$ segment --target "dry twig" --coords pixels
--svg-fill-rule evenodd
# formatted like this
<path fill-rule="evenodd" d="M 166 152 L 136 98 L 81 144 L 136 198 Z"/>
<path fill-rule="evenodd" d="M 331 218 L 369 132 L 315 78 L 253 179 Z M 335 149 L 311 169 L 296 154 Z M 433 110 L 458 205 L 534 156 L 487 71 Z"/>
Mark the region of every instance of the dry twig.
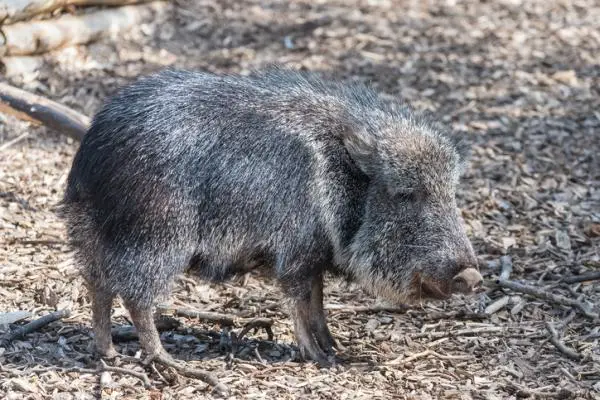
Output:
<path fill-rule="evenodd" d="M 503 327 L 492 326 L 487 327 L 479 327 L 454 331 L 443 331 L 425 332 L 408 335 L 409 339 L 417 339 L 422 338 L 437 339 L 445 337 L 461 336 L 465 336 L 476 335 L 486 333 L 498 333 L 503 331 Z"/>
<path fill-rule="evenodd" d="M 563 278 L 562 281 L 564 283 L 570 284 L 574 283 L 585 282 L 589 281 L 600 280 L 600 271 L 596 272 L 592 272 L 586 273 L 579 275 L 575 275 Z"/>
<path fill-rule="evenodd" d="M 412 361 L 431 355 L 443 360 L 468 360 L 474 357 L 470 355 L 443 355 L 429 349 L 422 352 L 414 354 L 408 357 L 404 358 L 402 356 L 392 360 L 385 363 L 385 365 L 404 365 Z"/>
<path fill-rule="evenodd" d="M 486 307 L 485 312 L 487 314 L 493 314 L 497 312 L 506 306 L 509 302 L 509 296 L 504 296 L 492 303 Z"/>
<path fill-rule="evenodd" d="M 484 320 L 489 318 L 490 316 L 489 314 L 480 312 L 470 312 L 463 310 L 457 310 L 459 311 L 442 312 L 438 312 L 430 313 L 425 316 L 427 320 L 438 320 L 442 319 L 457 320 Z"/>
<path fill-rule="evenodd" d="M 361 313 L 375 313 L 379 312 L 400 313 L 405 313 L 410 307 L 399 307 L 378 305 L 372 306 L 350 306 L 334 304 L 328 304 L 324 306 L 325 309 L 334 311 L 338 312 Z"/>
<path fill-rule="evenodd" d="M 546 322 L 546 327 L 550 334 L 550 341 L 558 350 L 569 358 L 575 360 L 580 360 L 583 356 L 574 350 L 569 348 L 562 342 L 560 340 L 557 332 L 553 325 L 549 322 Z"/>
<path fill-rule="evenodd" d="M 0 143 L 0 151 L 2 151 L 6 149 L 24 139 L 29 135 L 29 132 L 26 132 L 22 134 L 15 138 L 2 143 L 1 145 Z"/>
<path fill-rule="evenodd" d="M 241 332 L 237 336 L 236 340 L 238 341 L 242 339 L 251 329 L 255 329 L 264 328 L 268 336 L 268 340 L 272 341 L 274 337 L 273 333 L 272 328 L 273 321 L 268 318 L 255 318 L 255 319 L 248 321 L 245 325 Z"/>
<path fill-rule="evenodd" d="M 500 279 L 505 280 L 509 278 L 511 273 L 512 273 L 513 268 L 512 259 L 511 257 L 506 255 L 507 256 L 502 256 L 500 259 L 501 270 Z"/>
<path fill-rule="evenodd" d="M 545 291 L 541 289 L 532 286 L 521 284 L 513 281 L 497 279 L 494 283 L 496 286 L 509 289 L 558 304 L 574 307 L 578 308 L 585 316 L 594 320 L 599 318 L 598 314 L 589 310 L 589 308 L 579 301 Z"/>

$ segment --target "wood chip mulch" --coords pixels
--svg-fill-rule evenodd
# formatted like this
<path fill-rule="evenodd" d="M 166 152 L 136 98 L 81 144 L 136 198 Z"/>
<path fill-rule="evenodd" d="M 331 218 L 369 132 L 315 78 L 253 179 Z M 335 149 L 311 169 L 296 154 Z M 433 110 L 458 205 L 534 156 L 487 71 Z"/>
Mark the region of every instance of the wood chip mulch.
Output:
<path fill-rule="evenodd" d="M 138 27 L 128 35 L 80 47 L 68 48 L 46 55 L 43 69 L 14 79 L 11 83 L 91 115 L 118 86 L 167 65 L 221 72 L 243 72 L 275 62 L 349 80 L 366 80 L 383 92 L 406 99 L 417 108 L 431 112 L 473 143 L 472 161 L 459 193 L 461 207 L 485 277 L 491 284 L 503 274 L 511 282 L 580 303 L 580 308 L 500 285 L 472 298 L 461 297 L 393 312 L 356 287 L 331 279 L 325 292 L 331 330 L 345 347 L 344 362 L 329 370 L 299 361 L 282 296 L 273 281 L 253 275 L 223 284 L 198 283 L 182 276 L 168 306 L 274 319 L 272 341 L 261 328 L 236 341 L 241 325 L 227 326 L 177 315 L 168 316 L 161 338 L 171 355 L 211 371 L 231 388 L 231 399 L 502 399 L 533 398 L 600 399 L 600 287 L 597 276 L 600 266 L 600 5 L 595 0 L 403 1 L 233 1 L 175 1 L 162 19 Z M 0 114 L 0 340 L 31 321 L 61 309 L 71 313 L 29 333 L 0 342 L 0 399 L 201 399 L 218 397 L 203 383 L 155 365 L 145 367 L 135 361 L 139 343 L 126 335 L 130 322 L 122 304 L 116 302 L 113 317 L 118 351 L 131 357 L 103 366 L 94 355 L 90 324 L 90 305 L 65 241 L 64 227 L 55 212 L 77 144 L 65 137 Z"/>

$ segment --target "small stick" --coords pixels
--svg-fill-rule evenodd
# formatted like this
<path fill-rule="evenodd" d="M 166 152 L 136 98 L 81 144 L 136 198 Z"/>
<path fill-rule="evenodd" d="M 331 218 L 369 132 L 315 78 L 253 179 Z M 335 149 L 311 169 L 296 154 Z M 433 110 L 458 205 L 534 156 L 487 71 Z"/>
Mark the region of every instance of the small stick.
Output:
<path fill-rule="evenodd" d="M 402 359 L 400 357 L 385 363 L 387 365 L 403 365 L 415 360 L 421 358 L 431 355 L 435 356 L 437 358 L 444 360 L 469 360 L 474 357 L 470 355 L 443 355 L 429 349 L 422 352 L 414 354 L 406 358 Z"/>
<path fill-rule="evenodd" d="M 274 335 L 272 329 L 273 321 L 268 318 L 256 318 L 246 323 L 244 327 L 235 340 L 240 341 L 251 329 L 258 328 L 264 328 L 268 336 L 268 340 L 272 342 Z"/>
<path fill-rule="evenodd" d="M 558 334 L 555 328 L 550 322 L 546 322 L 546 327 L 550 334 L 550 341 L 558 350 L 569 358 L 575 360 L 581 360 L 582 355 L 578 353 L 574 350 L 569 348 L 558 338 Z"/>
<path fill-rule="evenodd" d="M 410 307 L 399 307 L 378 305 L 372 306 L 349 306 L 334 304 L 328 304 L 323 308 L 330 310 L 339 312 L 360 313 L 375 313 L 379 312 L 400 313 L 405 313 Z"/>
<path fill-rule="evenodd" d="M 151 381 L 145 373 L 134 371 L 130 369 L 123 368 L 111 366 L 107 365 L 101 358 L 100 363 L 100 370 L 102 371 L 113 372 L 132 376 L 137 378 L 142 381 L 145 388 L 148 389 L 152 387 Z"/>
<path fill-rule="evenodd" d="M 167 356 L 161 353 L 159 353 L 152 358 L 152 360 L 160 364 L 173 368 L 181 375 L 200 380 L 215 388 L 213 389 L 223 395 L 227 394 L 229 390 L 227 386 L 219 381 L 214 375 L 209 372 L 204 370 L 186 367 L 185 365 L 179 363 Z"/>
<path fill-rule="evenodd" d="M 2 151 L 17 143 L 28 136 L 30 132 L 26 132 L 13 139 L 5 142 L 0 145 L 0 151 Z"/>
<path fill-rule="evenodd" d="M 433 339 L 437 339 L 445 337 L 467 336 L 472 335 L 476 335 L 484 333 L 497 333 L 503 331 L 503 327 L 490 326 L 492 327 L 482 327 L 452 331 L 443 331 L 425 332 L 408 335 L 410 339 L 428 338 Z"/>
<path fill-rule="evenodd" d="M 509 296 L 504 296 L 487 306 L 484 312 L 489 315 L 493 314 L 497 312 L 506 306 L 509 302 Z"/>
<path fill-rule="evenodd" d="M 509 289 L 558 304 L 574 307 L 578 308 L 585 316 L 594 320 L 599 318 L 598 313 L 591 312 L 584 304 L 579 301 L 545 291 L 535 287 L 518 283 L 513 281 L 497 279 L 494 283 L 497 286 Z"/>
<path fill-rule="evenodd" d="M 38 330 L 47 325 L 53 322 L 69 316 L 71 311 L 68 309 L 62 309 L 43 316 L 20 327 L 6 336 L 4 340 L 5 343 L 9 343 L 14 340 L 19 339 L 28 334 Z"/>
<path fill-rule="evenodd" d="M 506 381 L 507 386 L 515 390 L 517 396 L 524 397 L 531 397 L 544 399 L 553 398 L 569 398 L 569 394 L 572 393 L 564 388 L 558 391 L 544 391 L 544 389 L 549 389 L 546 387 L 539 389 L 530 389 L 524 386 L 520 385 L 515 382 L 511 381 Z"/>
<path fill-rule="evenodd" d="M 505 280 L 507 280 L 512 272 L 513 268 L 512 259 L 510 256 L 502 256 L 500 259 L 501 270 L 500 279 Z"/>
<path fill-rule="evenodd" d="M 579 275 L 575 275 L 563 278 L 561 282 L 569 284 L 589 281 L 600 280 L 600 271 L 596 272 L 590 272 Z"/>
<path fill-rule="evenodd" d="M 425 350 L 425 351 L 417 353 L 405 358 L 402 358 L 402 356 L 385 363 L 387 365 L 403 365 L 415 360 L 425 357 L 431 354 L 432 354 L 431 350 Z"/>
<path fill-rule="evenodd" d="M 437 312 L 429 314 L 426 316 L 428 320 L 453 319 L 452 320 L 460 319 L 465 320 L 483 320 L 487 319 L 491 316 L 485 313 L 479 312 L 468 312 L 464 310 L 458 310 L 460 311 L 448 312 Z"/>

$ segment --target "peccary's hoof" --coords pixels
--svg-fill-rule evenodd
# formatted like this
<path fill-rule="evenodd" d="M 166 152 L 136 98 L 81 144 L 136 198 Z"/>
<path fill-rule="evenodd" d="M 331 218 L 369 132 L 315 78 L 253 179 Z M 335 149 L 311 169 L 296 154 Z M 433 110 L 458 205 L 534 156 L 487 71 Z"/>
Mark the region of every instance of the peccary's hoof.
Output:
<path fill-rule="evenodd" d="M 98 353 L 100 357 L 101 358 L 107 360 L 112 360 L 117 358 L 121 356 L 121 354 L 117 352 L 114 348 L 115 347 L 111 347 L 103 351 L 99 351 Z"/>
<path fill-rule="evenodd" d="M 319 367 L 320 368 L 331 368 L 337 365 L 338 361 L 337 357 L 333 354 L 328 354 L 327 356 L 321 357 L 314 361 Z"/>

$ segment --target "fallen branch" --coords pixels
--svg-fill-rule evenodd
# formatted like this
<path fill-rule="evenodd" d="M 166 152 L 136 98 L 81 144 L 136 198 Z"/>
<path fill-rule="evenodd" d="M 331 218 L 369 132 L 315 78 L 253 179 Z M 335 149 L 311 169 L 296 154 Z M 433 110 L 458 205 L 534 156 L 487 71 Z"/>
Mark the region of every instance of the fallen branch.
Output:
<path fill-rule="evenodd" d="M 579 301 L 565 297 L 561 295 L 554 294 L 532 286 L 521 284 L 513 281 L 497 279 L 493 284 L 498 287 L 510 289 L 514 291 L 522 293 L 558 304 L 577 308 L 587 317 L 595 320 L 599 318 L 598 313 L 592 312 L 589 308 Z"/>
<path fill-rule="evenodd" d="M 590 272 L 579 275 L 575 275 L 563 278 L 561 281 L 564 283 L 571 284 L 575 283 L 591 281 L 600 280 L 600 271 L 596 271 L 598 272 Z"/>
<path fill-rule="evenodd" d="M 549 322 L 546 322 L 546 327 L 550 335 L 550 341 L 558 350 L 569 358 L 575 360 L 581 360 L 582 356 L 574 350 L 569 348 L 562 342 L 560 340 L 557 332 L 553 325 Z"/>
<path fill-rule="evenodd" d="M 4 112 L 25 120 L 46 126 L 59 132 L 64 133 L 77 140 L 81 140 L 85 133 L 90 122 L 89 118 L 65 106 L 45 98 L 11 86 L 4 83 L 0 83 L 0 112 Z"/>
<path fill-rule="evenodd" d="M 399 307 L 378 305 L 372 306 L 349 306 L 334 304 L 328 304 L 324 306 L 325 309 L 338 312 L 359 313 L 375 313 L 379 312 L 400 313 L 405 313 L 410 307 Z"/>
<path fill-rule="evenodd" d="M 63 309 L 51 313 L 41 317 L 18 328 L 12 332 L 7 335 L 4 339 L 4 343 L 6 344 L 23 337 L 26 335 L 36 331 L 49 324 L 56 321 L 69 316 L 70 314 L 70 309 Z"/>
<path fill-rule="evenodd" d="M 151 1 L 149 0 L 32 0 L 24 1 L 5 1 L 0 4 L 0 23 L 4 25 L 15 23 L 15 22 L 27 20 L 36 15 L 50 13 L 60 8 L 71 6 L 121 6 Z"/>
<path fill-rule="evenodd" d="M 38 21 L 19 22 L 13 25 L 9 25 L 1 27 L 3 40 L 0 44 L 0 56 L 7 56 L 40 54 L 66 46 L 85 44 L 106 36 L 114 36 L 142 23 L 155 18 L 155 14 L 162 11 L 166 8 L 166 4 L 162 2 L 154 2 L 149 4 L 125 6 L 113 9 L 107 9 L 80 15 L 65 15 L 55 19 Z"/>

